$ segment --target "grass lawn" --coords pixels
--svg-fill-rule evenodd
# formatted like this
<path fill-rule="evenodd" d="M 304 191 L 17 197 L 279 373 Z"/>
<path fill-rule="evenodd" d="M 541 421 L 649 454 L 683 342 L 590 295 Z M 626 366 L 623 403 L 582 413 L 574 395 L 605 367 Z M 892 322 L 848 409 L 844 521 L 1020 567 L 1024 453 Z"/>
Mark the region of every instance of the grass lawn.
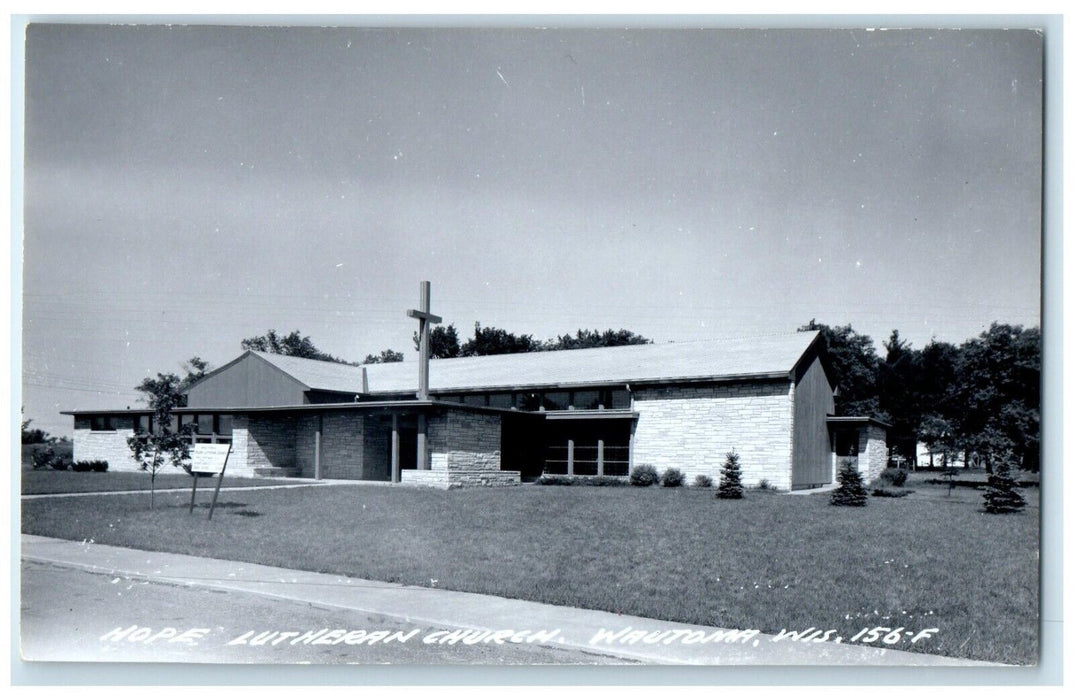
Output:
<path fill-rule="evenodd" d="M 214 521 L 187 515 L 184 494 L 164 494 L 152 513 L 143 495 L 24 501 L 22 505 L 24 533 L 222 558 L 390 581 L 468 591 L 693 623 L 776 632 L 786 629 L 833 629 L 847 639 L 866 627 L 939 628 L 932 639 L 895 644 L 894 648 L 1018 664 L 1036 663 L 1038 651 L 1038 492 L 1026 492 L 1031 505 L 1023 514 L 999 516 L 979 512 L 981 497 L 943 499 L 946 489 L 934 488 L 937 498 L 923 497 L 927 486 L 916 485 L 918 498 L 871 498 L 866 508 L 832 508 L 825 495 L 793 496 L 749 491 L 742 501 L 714 500 L 711 490 L 532 486 L 504 489 L 437 490 L 356 486 L 230 493 L 221 498 Z"/>
<path fill-rule="evenodd" d="M 119 491 L 150 490 L 150 475 L 144 472 L 77 472 L 46 469 L 40 470 L 25 470 L 21 471 L 21 493 L 25 495 L 66 493 L 83 493 L 99 491 Z M 193 477 L 174 469 L 168 469 L 157 474 L 156 489 L 180 488 L 191 489 Z M 244 478 L 230 478 L 225 474 L 222 487 L 276 485 L 287 482 L 270 479 Z M 216 479 L 199 479 L 199 493 L 205 488 L 215 488 Z"/>

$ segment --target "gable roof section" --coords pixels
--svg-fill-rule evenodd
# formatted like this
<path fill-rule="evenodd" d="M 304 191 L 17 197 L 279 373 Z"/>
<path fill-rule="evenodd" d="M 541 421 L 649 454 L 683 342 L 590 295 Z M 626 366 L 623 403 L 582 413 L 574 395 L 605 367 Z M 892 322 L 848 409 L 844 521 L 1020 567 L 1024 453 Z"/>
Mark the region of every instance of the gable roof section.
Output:
<path fill-rule="evenodd" d="M 248 353 L 257 356 L 304 385 L 309 389 L 318 390 L 357 393 L 362 389 L 362 368 L 346 364 L 295 357 L 258 351 L 248 351 Z"/>
<path fill-rule="evenodd" d="M 570 350 L 435 360 L 430 363 L 430 390 L 438 392 L 529 387 L 576 386 L 651 382 L 788 376 L 819 340 L 819 332 L 760 337 Z M 417 362 L 367 365 L 369 394 L 408 393 L 417 390 Z"/>

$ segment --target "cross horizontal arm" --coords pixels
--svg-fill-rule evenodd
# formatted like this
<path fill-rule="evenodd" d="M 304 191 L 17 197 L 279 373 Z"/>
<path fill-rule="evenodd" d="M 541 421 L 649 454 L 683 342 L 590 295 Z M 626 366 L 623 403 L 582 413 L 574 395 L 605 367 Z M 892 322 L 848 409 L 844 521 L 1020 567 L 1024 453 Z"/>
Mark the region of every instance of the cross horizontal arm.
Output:
<path fill-rule="evenodd" d="M 430 313 L 412 309 L 407 311 L 408 317 L 425 320 L 435 324 L 438 324 L 442 322 L 442 317 L 434 315 Z"/>

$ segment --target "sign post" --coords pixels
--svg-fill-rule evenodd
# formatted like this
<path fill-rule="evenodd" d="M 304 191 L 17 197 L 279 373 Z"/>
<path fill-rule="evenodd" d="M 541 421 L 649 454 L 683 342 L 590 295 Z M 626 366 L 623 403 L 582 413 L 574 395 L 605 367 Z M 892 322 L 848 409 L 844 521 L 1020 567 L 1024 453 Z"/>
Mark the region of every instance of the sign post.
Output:
<path fill-rule="evenodd" d="M 191 465 L 190 472 L 194 479 L 189 512 L 193 513 L 195 503 L 197 484 L 199 476 L 217 476 L 217 481 L 211 503 L 208 519 L 211 520 L 231 449 L 231 443 L 219 443 L 215 444 L 197 443 L 191 448 Z"/>

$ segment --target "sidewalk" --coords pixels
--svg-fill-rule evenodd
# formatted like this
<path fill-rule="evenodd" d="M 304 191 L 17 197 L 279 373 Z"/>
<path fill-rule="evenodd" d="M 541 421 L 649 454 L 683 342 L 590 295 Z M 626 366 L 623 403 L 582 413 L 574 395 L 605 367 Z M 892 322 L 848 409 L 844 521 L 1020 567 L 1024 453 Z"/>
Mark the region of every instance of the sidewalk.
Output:
<path fill-rule="evenodd" d="M 21 535 L 22 560 L 57 564 L 92 571 L 223 591 L 239 591 L 268 597 L 382 615 L 411 623 L 448 630 L 521 631 L 559 631 L 544 645 L 577 649 L 655 664 L 735 665 L 882 666 L 993 666 L 997 664 L 849 644 L 773 641 L 773 635 L 727 635 L 721 629 L 466 593 L 358 579 L 237 562 L 138 550 L 27 535 Z M 616 633 L 626 630 L 667 633 L 658 641 L 626 643 L 622 634 L 616 639 L 601 638 L 601 631 Z"/>

